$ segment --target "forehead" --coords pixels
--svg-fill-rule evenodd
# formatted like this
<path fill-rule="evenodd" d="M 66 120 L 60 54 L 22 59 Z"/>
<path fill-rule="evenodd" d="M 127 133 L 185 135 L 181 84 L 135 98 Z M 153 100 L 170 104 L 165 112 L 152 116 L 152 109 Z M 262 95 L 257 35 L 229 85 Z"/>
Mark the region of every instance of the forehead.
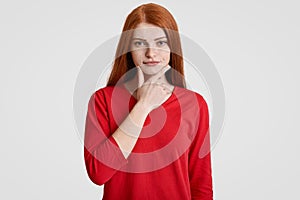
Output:
<path fill-rule="evenodd" d="M 145 23 L 140 23 L 133 32 L 133 38 L 139 38 L 149 40 L 153 40 L 157 38 L 164 37 L 166 37 L 166 35 L 163 29 L 157 26 L 151 24 Z"/>

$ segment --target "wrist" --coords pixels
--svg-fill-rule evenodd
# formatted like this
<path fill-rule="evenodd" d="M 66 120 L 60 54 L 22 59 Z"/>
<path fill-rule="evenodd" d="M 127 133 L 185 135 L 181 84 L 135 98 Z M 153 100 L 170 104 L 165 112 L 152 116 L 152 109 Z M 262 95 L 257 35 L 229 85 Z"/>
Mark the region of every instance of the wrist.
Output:
<path fill-rule="evenodd" d="M 143 113 L 147 116 L 151 111 L 151 110 L 150 106 L 146 105 L 145 103 L 141 102 L 138 101 L 135 105 L 134 107 L 135 111 L 136 109 L 138 113 Z"/>

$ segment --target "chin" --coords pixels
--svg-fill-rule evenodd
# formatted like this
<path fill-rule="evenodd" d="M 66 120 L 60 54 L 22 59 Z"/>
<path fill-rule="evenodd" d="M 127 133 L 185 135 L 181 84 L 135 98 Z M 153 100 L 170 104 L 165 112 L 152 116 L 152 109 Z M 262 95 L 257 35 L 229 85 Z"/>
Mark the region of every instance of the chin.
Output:
<path fill-rule="evenodd" d="M 159 71 L 164 67 L 160 65 L 154 66 L 149 66 L 143 65 L 140 67 L 144 74 L 151 75 L 153 75 L 159 72 Z"/>

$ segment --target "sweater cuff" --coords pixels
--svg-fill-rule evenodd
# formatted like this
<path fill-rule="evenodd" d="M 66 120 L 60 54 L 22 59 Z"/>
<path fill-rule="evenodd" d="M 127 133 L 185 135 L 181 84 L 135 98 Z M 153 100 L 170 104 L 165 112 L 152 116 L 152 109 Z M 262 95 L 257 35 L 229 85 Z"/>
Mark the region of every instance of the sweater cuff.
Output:
<path fill-rule="evenodd" d="M 113 144 L 114 155 L 115 155 L 116 159 L 118 159 L 118 163 L 119 163 L 121 164 L 117 167 L 120 167 L 117 169 L 119 169 L 125 165 L 128 164 L 128 160 L 124 157 L 123 151 L 122 153 L 121 149 L 118 144 L 114 138 L 115 137 L 110 136 L 107 141 L 108 142 L 109 142 L 111 146 Z"/>

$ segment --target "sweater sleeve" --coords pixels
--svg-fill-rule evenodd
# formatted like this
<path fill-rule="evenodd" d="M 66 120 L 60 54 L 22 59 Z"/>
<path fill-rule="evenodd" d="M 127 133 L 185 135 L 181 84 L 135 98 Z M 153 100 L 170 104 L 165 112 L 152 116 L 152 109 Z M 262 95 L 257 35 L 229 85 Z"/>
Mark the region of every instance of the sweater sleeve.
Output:
<path fill-rule="evenodd" d="M 111 178 L 117 171 L 119 169 L 127 163 L 127 161 L 123 155 L 115 140 L 111 135 L 112 133 L 110 129 L 109 122 L 109 118 L 107 110 L 107 104 L 106 104 L 103 91 L 100 89 L 92 95 L 89 101 L 88 105 L 88 109 L 86 117 L 85 127 L 84 142 L 84 156 L 87 173 L 92 182 L 98 185 L 102 185 L 111 179 Z"/>
<path fill-rule="evenodd" d="M 193 200 L 212 200 L 213 198 L 211 167 L 210 141 L 209 119 L 209 115 L 208 108 L 207 104 L 204 99 L 201 95 L 198 96 L 199 110 L 199 123 L 197 132 L 192 143 L 190 147 L 189 156 L 189 174 L 191 191 L 191 195 Z"/>

